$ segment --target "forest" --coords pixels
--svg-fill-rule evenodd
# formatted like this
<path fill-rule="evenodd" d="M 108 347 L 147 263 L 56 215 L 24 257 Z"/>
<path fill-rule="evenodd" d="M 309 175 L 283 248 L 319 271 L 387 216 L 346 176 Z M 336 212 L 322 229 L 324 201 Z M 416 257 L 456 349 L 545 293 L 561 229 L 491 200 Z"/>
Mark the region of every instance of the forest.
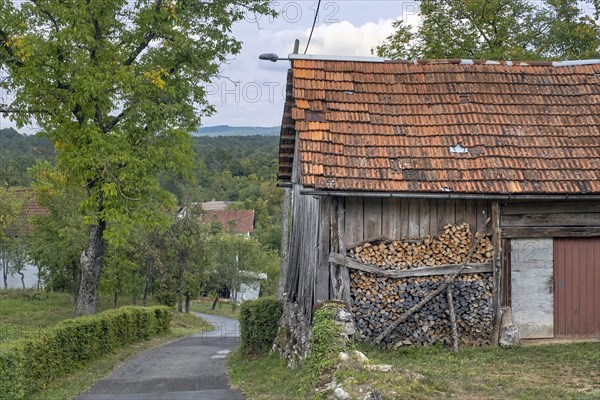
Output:
<path fill-rule="evenodd" d="M 239 271 L 267 272 L 268 281 L 262 283 L 262 294 L 273 294 L 276 290 L 280 248 L 282 191 L 276 185 L 278 136 L 190 136 L 195 156 L 192 176 L 184 177 L 171 173 L 160 173 L 159 182 L 172 196 L 171 207 L 163 210 L 163 218 L 152 227 L 127 227 L 126 240 L 112 241 L 105 251 L 105 263 L 100 286 L 101 295 L 110 296 L 117 303 L 118 298 L 128 296 L 133 303 L 147 303 L 149 295 L 162 304 L 177 305 L 182 312 L 189 307 L 190 300 L 200 295 L 213 294 L 225 287 L 234 293 L 246 275 Z M 33 135 L 23 135 L 11 128 L 0 130 L 0 160 L 1 164 L 0 207 L 1 224 L 0 247 L 1 268 L 4 274 L 16 274 L 28 264 L 37 266 L 43 286 L 48 290 L 68 291 L 77 297 L 80 276 L 80 256 L 86 245 L 87 231 L 83 189 L 73 184 L 56 168 L 55 150 L 46 138 Z M 224 231 L 218 226 L 200 223 L 200 202 L 214 200 L 232 200 L 231 209 L 255 209 L 255 225 L 253 237 L 245 239 Z M 32 217 L 20 235 L 13 227 L 23 225 L 20 216 L 31 199 L 23 196 L 23 188 L 31 189 L 37 203 L 48 212 L 44 215 Z"/>

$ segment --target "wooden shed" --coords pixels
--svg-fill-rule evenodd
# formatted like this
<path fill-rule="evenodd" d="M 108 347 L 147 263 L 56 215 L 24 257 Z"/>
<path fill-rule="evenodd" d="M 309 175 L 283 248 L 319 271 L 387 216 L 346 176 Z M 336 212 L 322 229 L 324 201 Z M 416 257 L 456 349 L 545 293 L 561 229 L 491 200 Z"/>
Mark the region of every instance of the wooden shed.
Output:
<path fill-rule="evenodd" d="M 359 335 L 390 345 L 449 343 L 450 324 L 447 309 L 454 304 L 462 344 L 497 343 L 502 306 L 510 307 L 522 338 L 600 336 L 600 61 L 516 63 L 462 60 L 388 61 L 378 58 L 350 59 L 292 55 L 280 143 L 279 184 L 287 189 L 291 199 L 291 230 L 284 239 L 283 266 L 286 305 L 301 311 L 295 317 L 310 322 L 316 304 L 333 298 L 350 304 Z M 455 240 L 453 230 L 464 231 L 470 239 L 479 231 L 486 245 L 479 260 L 465 260 L 471 268 L 463 270 L 460 257 L 431 260 L 412 254 L 421 251 L 451 252 L 444 243 Z M 441 285 L 443 280 L 460 271 L 451 283 L 453 299 L 441 294 L 391 332 L 384 332 L 399 316 Z M 360 257 L 365 245 L 379 247 L 384 254 L 366 260 Z M 394 247 L 414 246 L 417 250 L 390 261 Z M 466 255 L 471 242 L 459 254 Z"/>

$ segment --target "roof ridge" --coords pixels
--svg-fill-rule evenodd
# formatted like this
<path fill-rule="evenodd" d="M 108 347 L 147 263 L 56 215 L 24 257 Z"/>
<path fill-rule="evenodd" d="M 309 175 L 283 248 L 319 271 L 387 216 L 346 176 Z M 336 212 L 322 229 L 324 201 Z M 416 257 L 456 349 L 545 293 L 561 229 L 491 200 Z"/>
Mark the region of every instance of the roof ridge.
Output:
<path fill-rule="evenodd" d="M 559 67 L 570 66 L 593 65 L 600 64 L 600 59 L 563 60 L 559 61 L 514 61 L 508 60 L 504 61 L 473 59 L 426 59 L 396 60 L 386 59 L 381 57 L 357 56 L 322 55 L 298 54 L 289 54 L 288 57 L 291 61 L 296 60 L 330 61 L 351 62 L 392 63 L 422 65 L 447 64 L 470 65 L 492 65 L 515 66 L 548 66 Z"/>

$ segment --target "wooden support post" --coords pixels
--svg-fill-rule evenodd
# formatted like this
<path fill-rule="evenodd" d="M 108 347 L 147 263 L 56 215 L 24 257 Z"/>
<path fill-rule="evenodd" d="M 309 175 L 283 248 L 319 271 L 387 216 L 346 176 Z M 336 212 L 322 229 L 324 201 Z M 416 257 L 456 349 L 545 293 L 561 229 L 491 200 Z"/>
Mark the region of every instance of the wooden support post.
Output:
<path fill-rule="evenodd" d="M 346 251 L 344 236 L 344 208 L 339 198 L 333 198 L 330 215 L 331 243 L 332 252 L 338 252 L 345 255 Z M 350 283 L 348 267 L 330 262 L 331 296 L 333 299 L 342 301 L 348 304 L 350 303 Z"/>
<path fill-rule="evenodd" d="M 282 211 L 282 230 L 281 253 L 281 260 L 277 296 L 279 300 L 284 300 L 284 294 L 287 281 L 287 277 L 289 266 L 289 226 L 291 198 L 291 188 L 284 188 Z"/>
<path fill-rule="evenodd" d="M 314 305 L 330 299 L 330 266 L 329 262 L 330 244 L 330 226 L 331 222 L 330 218 L 331 210 L 331 197 L 324 196 L 319 199 L 319 220 L 317 252 L 317 261 L 315 281 L 315 298 Z"/>
<path fill-rule="evenodd" d="M 452 285 L 447 286 L 447 299 L 449 307 L 451 325 L 453 342 L 452 350 L 456 353 L 458 352 L 458 334 L 456 318 L 456 314 L 453 300 L 452 289 Z"/>
<path fill-rule="evenodd" d="M 345 225 L 345 212 L 344 207 L 338 199 L 336 212 L 337 216 L 338 240 L 339 240 L 338 249 L 342 254 L 346 254 L 347 251 L 345 243 L 344 227 Z M 339 300 L 340 300 L 349 305 L 350 305 L 350 284 L 349 271 L 347 267 L 342 266 L 338 266 L 339 273 L 339 277 L 341 285 L 339 295 Z"/>
<path fill-rule="evenodd" d="M 490 340 L 492 346 L 497 346 L 499 341 L 501 318 L 502 317 L 501 312 L 503 289 L 502 285 L 503 281 L 502 254 L 503 251 L 502 246 L 500 222 L 500 208 L 499 201 L 494 201 L 492 204 L 492 242 L 494 247 L 493 254 L 493 290 L 492 307 L 494 315 L 493 322 L 492 336 Z"/>

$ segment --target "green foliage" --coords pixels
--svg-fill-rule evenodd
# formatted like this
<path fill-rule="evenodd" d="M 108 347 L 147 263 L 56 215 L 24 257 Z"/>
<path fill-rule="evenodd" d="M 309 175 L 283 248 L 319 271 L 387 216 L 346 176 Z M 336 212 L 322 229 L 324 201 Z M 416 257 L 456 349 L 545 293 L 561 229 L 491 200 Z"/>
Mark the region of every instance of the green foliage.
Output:
<path fill-rule="evenodd" d="M 22 135 L 12 128 L 0 129 L 0 160 L 2 160 L 0 167 L 0 185 L 13 186 L 23 186 L 31 183 L 31 177 L 26 173 L 27 169 L 31 167 L 39 160 L 45 160 L 49 161 L 53 159 L 55 155 L 53 147 L 49 140 L 35 135 Z"/>
<path fill-rule="evenodd" d="M 334 318 L 339 305 L 336 304 L 332 306 L 325 303 L 322 307 L 315 312 L 311 329 L 312 335 L 309 354 L 303 363 L 307 369 L 307 373 L 305 377 L 307 388 L 313 388 L 322 375 L 329 372 L 336 364 L 338 357 L 338 353 L 343 350 L 341 339 L 341 327 L 335 324 Z"/>
<path fill-rule="evenodd" d="M 204 87 L 200 83 L 209 81 L 229 55 L 239 53 L 242 44 L 231 35 L 232 24 L 243 19 L 247 13 L 272 14 L 268 2 L 247 0 L 214 2 L 143 0 L 133 3 L 119 0 L 81 2 L 77 0 L 56 1 L 43 0 L 32 2 L 0 1 L 0 68 L 8 72 L 8 77 L 0 83 L 0 88 L 9 90 L 14 96 L 9 107 L 18 111 L 12 117 L 19 127 L 34 121 L 57 150 L 57 165 L 75 186 L 85 188 L 85 197 L 81 203 L 85 223 L 90 226 L 89 255 L 95 257 L 81 267 L 92 269 L 82 276 L 99 277 L 81 281 L 77 313 L 94 313 L 104 248 L 106 243 L 117 248 L 126 242 L 132 230 L 141 226 L 149 229 L 167 223 L 166 211 L 174 205 L 174 198 L 160 186 L 159 172 L 166 171 L 182 176 L 191 176 L 193 156 L 190 134 L 200 123 L 200 117 L 215 111 L 207 101 Z"/>
<path fill-rule="evenodd" d="M 574 0 L 548 0 L 537 2 L 522 0 L 421 0 L 419 3 L 422 22 L 416 29 L 399 20 L 394 23 L 395 32 L 375 50 L 380 56 L 392 58 L 420 58 L 424 59 L 457 58 L 500 60 L 578 59 L 597 58 L 600 54 L 600 27 L 597 20 L 592 19 L 585 8 L 591 1 L 578 2 Z M 593 1 L 597 11 L 599 2 Z"/>
<path fill-rule="evenodd" d="M 171 306 L 177 304 L 180 312 L 184 312 L 184 304 L 189 305 L 192 298 L 198 297 L 205 285 L 207 272 L 213 263 L 214 255 L 213 248 L 209 243 L 209 235 L 208 228 L 201 224 L 199 217 L 199 209 L 191 204 L 183 208 L 177 215 L 173 215 L 169 228 L 164 232 L 154 232 L 155 237 L 153 239 L 158 245 L 157 260 L 143 260 L 147 263 L 150 262 L 154 265 L 147 265 L 147 268 L 153 268 L 156 277 L 154 293 L 157 299 L 163 304 Z M 189 312 L 187 306 L 185 311 Z"/>
<path fill-rule="evenodd" d="M 279 259 L 277 253 L 266 248 L 253 238 L 246 238 L 232 233 L 221 233 L 212 237 L 210 243 L 215 255 L 213 265 L 214 269 L 210 271 L 208 290 L 217 290 L 223 287 L 231 289 L 231 297 L 235 299 L 241 283 L 250 283 L 257 280 L 256 273 L 266 272 L 268 280 L 264 288 L 266 290 L 265 294 L 274 294 L 276 290 Z M 231 302 L 234 308 L 237 303 Z M 264 281 L 260 281 L 262 287 Z"/>
<path fill-rule="evenodd" d="M 263 354 L 269 351 L 277 335 L 279 319 L 282 313 L 282 305 L 280 301 L 270 297 L 264 297 L 256 300 L 243 302 L 240 308 L 240 318 L 241 342 L 240 351 L 245 355 L 254 355 Z"/>
<path fill-rule="evenodd" d="M 84 364 L 123 345 L 148 339 L 169 330 L 172 314 L 168 307 L 124 307 L 119 309 L 106 311 L 99 314 L 61 322 L 36 338 L 18 340 L 0 348 L 0 392 L 8 399 L 25 399 L 30 394 L 41 389 L 54 380 L 78 368 Z"/>
<path fill-rule="evenodd" d="M 80 270 L 79 262 L 81 254 L 86 244 L 87 232 L 78 206 L 85 197 L 83 189 L 76 187 L 54 166 L 47 162 L 38 162 L 29 170 L 29 174 L 33 179 L 32 186 L 34 190 L 37 203 L 49 212 L 45 215 L 33 218 L 34 227 L 29 238 L 29 255 L 40 268 L 40 272 L 46 288 L 51 290 L 66 291 L 76 295 L 79 280 Z"/>

